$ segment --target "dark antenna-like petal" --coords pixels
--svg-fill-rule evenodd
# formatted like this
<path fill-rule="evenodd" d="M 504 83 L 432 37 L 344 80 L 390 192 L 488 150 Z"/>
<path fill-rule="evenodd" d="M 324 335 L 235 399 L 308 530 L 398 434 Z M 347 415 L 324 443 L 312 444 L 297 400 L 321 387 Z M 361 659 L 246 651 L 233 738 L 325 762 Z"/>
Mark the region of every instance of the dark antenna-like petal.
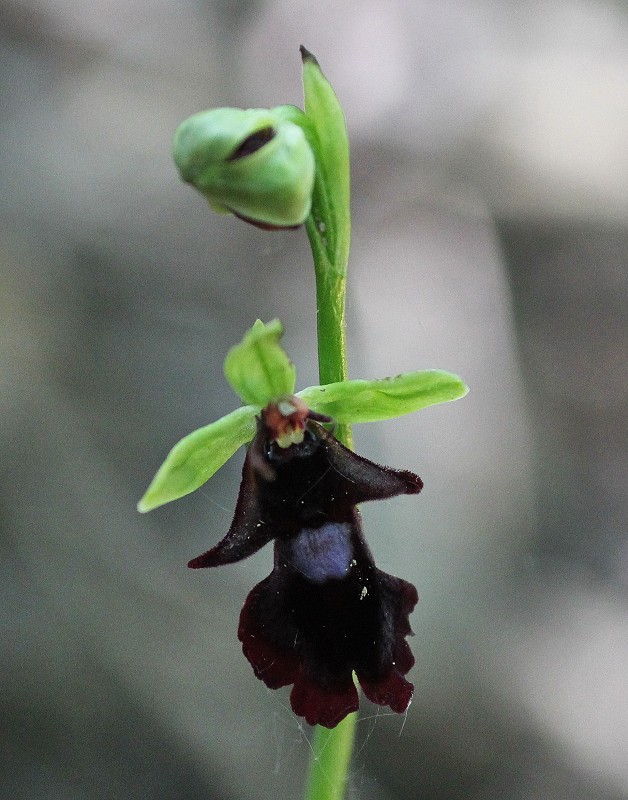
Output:
<path fill-rule="evenodd" d="M 255 441 L 247 453 L 243 470 L 243 474 L 234 516 L 228 533 L 217 545 L 205 553 L 193 559 L 188 563 L 188 567 L 194 569 L 224 565 L 239 561 L 255 553 L 271 540 L 276 533 L 272 525 L 265 524 L 261 517 L 258 499 L 257 483 L 259 478 L 254 465 L 256 451 L 254 447 Z"/>
<path fill-rule="evenodd" d="M 397 470 L 379 465 L 355 453 L 344 446 L 321 426 L 314 423 L 309 423 L 323 443 L 329 463 L 343 479 L 343 488 L 346 492 L 348 504 L 353 505 L 372 500 L 383 499 L 402 494 L 418 494 L 424 486 L 422 480 L 411 471 Z"/>

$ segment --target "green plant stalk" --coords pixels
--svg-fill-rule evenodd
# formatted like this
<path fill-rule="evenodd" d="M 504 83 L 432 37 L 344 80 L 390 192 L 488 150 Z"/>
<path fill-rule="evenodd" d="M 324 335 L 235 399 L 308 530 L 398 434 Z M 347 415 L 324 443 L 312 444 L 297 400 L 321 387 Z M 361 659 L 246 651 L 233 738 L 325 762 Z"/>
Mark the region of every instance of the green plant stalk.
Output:
<path fill-rule="evenodd" d="M 346 349 L 345 309 L 347 258 L 342 258 L 343 263 L 332 263 L 329 259 L 324 237 L 315 218 L 316 207 L 305 222 L 313 256 L 316 276 L 317 314 L 317 331 L 320 384 L 343 381 L 348 378 Z M 316 726 L 305 792 L 305 800 L 343 800 L 350 765 L 358 713 L 351 713 L 333 729 Z M 335 432 L 336 437 L 347 446 L 352 448 L 353 442 L 350 425 L 339 425 Z"/>
<path fill-rule="evenodd" d="M 312 743 L 312 752 L 306 788 L 305 800 L 343 800 L 347 781 L 353 747 L 355 730 L 358 714 L 352 712 L 333 729 L 328 729 L 321 726 L 316 727 L 314 739 Z"/>
<path fill-rule="evenodd" d="M 318 357 L 319 363 L 319 380 L 321 385 L 348 380 L 346 345 L 345 305 L 347 264 L 333 265 L 329 259 L 324 240 L 314 219 L 311 213 L 305 223 L 314 259 L 316 280 Z M 336 437 L 348 447 L 354 447 L 350 425 L 339 425 L 335 432 Z"/>

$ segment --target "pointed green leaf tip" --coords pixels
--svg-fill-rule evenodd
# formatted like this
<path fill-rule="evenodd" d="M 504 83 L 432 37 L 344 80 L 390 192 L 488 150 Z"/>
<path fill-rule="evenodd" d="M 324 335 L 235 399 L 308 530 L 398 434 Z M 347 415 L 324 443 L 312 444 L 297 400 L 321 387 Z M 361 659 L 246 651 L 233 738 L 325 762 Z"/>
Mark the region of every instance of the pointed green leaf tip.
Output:
<path fill-rule="evenodd" d="M 448 372 L 436 369 L 404 373 L 394 377 L 371 381 L 354 380 L 307 388 L 297 394 L 312 410 L 329 415 L 340 424 L 350 424 L 384 420 L 414 412 L 434 404 L 455 400 L 467 395 L 468 387 L 460 378 Z"/>
<path fill-rule="evenodd" d="M 350 243 L 350 176 L 349 143 L 344 113 L 333 88 L 323 73 L 317 60 L 304 46 L 300 47 L 303 64 L 303 78 L 305 113 L 310 126 L 304 128 L 315 155 L 317 173 L 312 199 L 313 235 L 317 236 L 335 270 L 344 273 L 348 259 Z"/>
<path fill-rule="evenodd" d="M 279 343 L 284 330 L 281 322 L 276 319 L 267 324 L 257 321 L 250 331 L 246 333 L 241 342 L 230 350 L 224 362 L 224 371 L 229 384 L 245 403 L 264 407 L 270 402 L 284 395 L 294 394 L 296 379 L 296 372 L 294 366 Z"/>
<path fill-rule="evenodd" d="M 207 481 L 240 447 L 254 437 L 256 428 L 255 416 L 259 411 L 258 407 L 244 406 L 208 425 L 196 430 L 185 437 L 174 446 L 152 481 L 146 492 L 138 504 L 138 510 L 143 513 L 191 493 Z"/>

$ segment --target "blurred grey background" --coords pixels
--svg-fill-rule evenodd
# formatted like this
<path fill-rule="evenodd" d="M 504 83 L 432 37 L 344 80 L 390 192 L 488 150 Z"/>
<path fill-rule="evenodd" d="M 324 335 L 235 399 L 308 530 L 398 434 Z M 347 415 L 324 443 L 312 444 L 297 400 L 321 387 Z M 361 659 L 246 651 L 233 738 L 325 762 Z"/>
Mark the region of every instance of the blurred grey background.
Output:
<path fill-rule="evenodd" d="M 304 232 L 267 233 L 211 213 L 201 197 L 179 182 L 169 154 L 174 128 L 188 114 L 216 105 L 259 106 L 301 102 L 299 43 L 315 52 L 345 107 L 352 145 L 354 233 L 348 303 L 349 371 L 356 378 L 437 366 L 461 373 L 472 387 L 467 399 L 399 420 L 356 429 L 357 449 L 369 458 L 420 473 L 426 485 L 423 495 L 363 507 L 366 531 L 380 568 L 415 582 L 422 599 L 413 615 L 416 695 L 405 719 L 364 704 L 348 797 L 361 800 L 617 800 L 628 797 L 628 578 L 626 441 L 628 209 L 628 4 L 620 0 L 511 1 L 453 0 L 270 1 L 10 0 L 0 5 L 0 379 L 2 627 L 0 797 L 9 799 L 291 800 L 300 796 L 311 731 L 291 714 L 286 691 L 271 692 L 255 679 L 235 637 L 239 610 L 250 588 L 271 570 L 271 548 L 236 566 L 192 574 L 185 562 L 222 538 L 234 510 L 242 453 L 197 493 L 144 517 L 134 505 L 175 440 L 238 405 L 221 374 L 224 355 L 256 318 L 281 317 L 301 388 L 316 382 L 313 276 Z"/>

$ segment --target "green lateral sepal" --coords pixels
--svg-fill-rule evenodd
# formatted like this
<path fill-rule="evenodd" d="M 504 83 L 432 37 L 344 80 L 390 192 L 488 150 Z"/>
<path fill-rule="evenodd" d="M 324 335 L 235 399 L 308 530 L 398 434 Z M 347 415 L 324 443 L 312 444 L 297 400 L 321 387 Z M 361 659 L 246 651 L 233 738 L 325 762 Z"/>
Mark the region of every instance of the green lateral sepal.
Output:
<path fill-rule="evenodd" d="M 411 413 L 432 405 L 462 398 L 468 391 L 468 387 L 457 375 L 441 370 L 425 370 L 405 373 L 393 377 L 376 380 L 352 380 L 307 388 L 296 394 L 314 411 L 328 415 L 341 424 L 350 424 L 385 420 Z"/>
<path fill-rule="evenodd" d="M 242 445 L 252 440 L 256 430 L 256 416 L 260 410 L 258 406 L 247 405 L 239 408 L 218 420 L 187 435 L 174 446 L 159 469 L 138 505 L 138 510 L 143 513 L 189 494 L 205 483 L 238 449 Z"/>

